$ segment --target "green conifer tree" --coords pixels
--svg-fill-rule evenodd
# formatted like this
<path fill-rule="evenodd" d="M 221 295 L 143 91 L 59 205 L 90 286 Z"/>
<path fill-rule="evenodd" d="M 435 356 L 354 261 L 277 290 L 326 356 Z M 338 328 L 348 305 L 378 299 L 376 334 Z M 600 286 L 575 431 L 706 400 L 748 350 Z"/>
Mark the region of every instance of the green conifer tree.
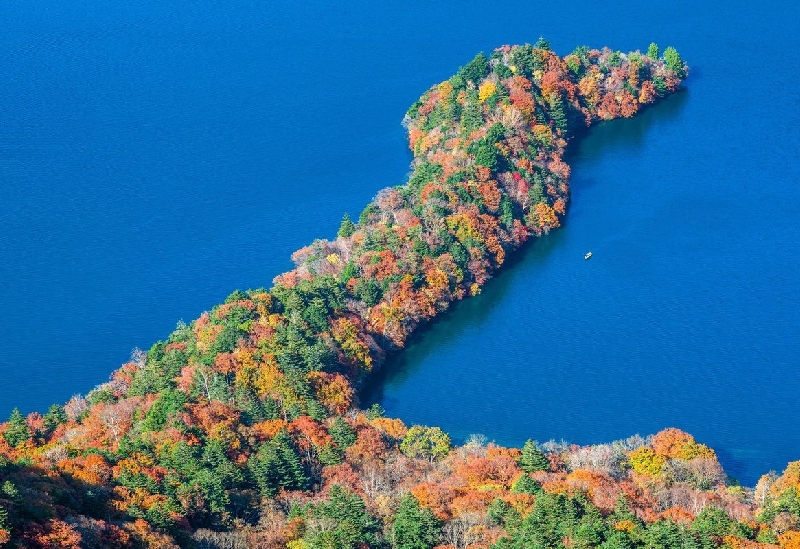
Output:
<path fill-rule="evenodd" d="M 299 456 L 287 431 L 281 430 L 272 440 L 261 447 L 256 455 L 252 456 L 248 461 L 248 467 L 250 474 L 264 496 L 273 498 L 280 487 L 290 490 L 306 490 L 310 482 Z"/>
<path fill-rule="evenodd" d="M 541 484 L 534 480 L 527 474 L 522 474 L 514 483 L 511 488 L 511 493 L 521 493 L 533 495 L 543 492 Z"/>
<path fill-rule="evenodd" d="M 408 494 L 401 500 L 392 529 L 392 546 L 396 549 L 430 549 L 438 543 L 441 535 L 441 522 L 429 509 L 420 507 L 419 503 L 413 495 Z"/>
<path fill-rule="evenodd" d="M 327 442 L 318 452 L 318 461 L 324 466 L 337 465 L 343 462 L 344 453 L 337 447 Z"/>
<path fill-rule="evenodd" d="M 664 60 L 668 68 L 674 71 L 678 77 L 682 79 L 686 77 L 687 70 L 686 65 L 679 54 L 676 49 L 670 46 L 665 49 L 664 54 Z"/>
<path fill-rule="evenodd" d="M 618 522 L 627 520 L 639 524 L 641 523 L 640 519 L 631 511 L 628 500 L 623 494 L 619 494 L 616 500 L 615 507 L 612 515 L 615 522 Z"/>
<path fill-rule="evenodd" d="M 347 421 L 340 417 L 336 417 L 333 421 L 328 431 L 339 449 L 343 450 L 355 443 L 357 436 L 356 431 L 351 427 Z"/>
<path fill-rule="evenodd" d="M 529 439 L 527 440 L 522 449 L 522 453 L 518 462 L 521 468 L 528 473 L 536 471 L 545 471 L 549 469 L 549 462 L 546 456 L 538 447 L 536 443 Z"/>
<path fill-rule="evenodd" d="M 307 516 L 326 521 L 328 526 L 324 529 L 313 529 L 306 535 L 305 540 L 310 548 L 321 548 L 354 549 L 360 547 L 378 547 L 382 546 L 378 536 L 381 530 L 381 522 L 366 511 L 366 507 L 362 499 L 357 495 L 349 492 L 338 485 L 334 485 L 330 490 L 328 501 L 309 506 L 305 511 Z"/>
<path fill-rule="evenodd" d="M 337 234 L 341 237 L 345 238 L 351 236 L 355 231 L 355 225 L 350 218 L 349 214 L 345 213 L 344 215 Z"/>
<path fill-rule="evenodd" d="M 567 133 L 568 129 L 568 122 L 563 102 L 560 96 L 554 95 L 549 98 L 550 115 L 556 128 L 560 131 L 562 135 Z"/>
<path fill-rule="evenodd" d="M 479 101 L 478 92 L 476 88 L 472 88 L 467 91 L 466 98 L 466 103 L 461 115 L 461 131 L 466 137 L 472 132 L 480 128 L 484 124 L 483 117 L 482 107 Z"/>
<path fill-rule="evenodd" d="M 276 466 L 276 477 L 279 485 L 287 489 L 291 489 L 304 490 L 308 488 L 309 481 L 299 456 L 294 446 L 290 437 L 286 431 L 282 429 L 273 439 L 270 443 L 272 445 L 277 457 Z"/>
<path fill-rule="evenodd" d="M 21 413 L 18 408 L 14 408 L 8 420 L 8 426 L 2 435 L 11 446 L 16 447 L 24 441 L 30 438 L 30 432 L 24 417 Z"/>
<path fill-rule="evenodd" d="M 478 85 L 485 76 L 486 76 L 489 70 L 489 65 L 488 60 L 483 52 L 480 52 L 465 66 L 458 71 L 458 75 L 462 77 L 466 81 L 471 81 Z"/>
<path fill-rule="evenodd" d="M 659 520 L 649 525 L 643 538 L 646 547 L 654 549 L 671 549 L 679 547 L 686 547 L 682 543 L 684 537 L 686 537 L 680 526 L 671 521 L 665 520 Z"/>
<path fill-rule="evenodd" d="M 68 418 L 63 406 L 58 404 L 52 404 L 49 408 L 47 413 L 43 416 L 45 428 L 49 431 L 53 431 L 57 426 L 66 422 Z"/>

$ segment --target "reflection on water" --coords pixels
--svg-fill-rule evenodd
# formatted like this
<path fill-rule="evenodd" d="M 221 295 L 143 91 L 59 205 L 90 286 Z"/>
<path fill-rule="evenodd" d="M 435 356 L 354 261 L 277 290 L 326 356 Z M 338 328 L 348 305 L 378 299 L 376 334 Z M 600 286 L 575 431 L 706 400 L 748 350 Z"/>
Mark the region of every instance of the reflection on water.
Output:
<path fill-rule="evenodd" d="M 494 309 L 510 297 L 508 292 L 513 290 L 515 278 L 521 273 L 537 268 L 558 245 L 560 231 L 555 231 L 548 235 L 528 243 L 515 253 L 511 254 L 501 270 L 482 289 L 481 294 L 454 303 L 449 310 L 439 316 L 431 322 L 419 328 L 409 339 L 404 349 L 390 355 L 382 366 L 370 379 L 361 392 L 360 398 L 365 405 L 384 402 L 384 387 L 398 385 L 411 379 L 423 362 L 441 351 L 443 347 L 450 348 L 464 344 L 465 335 L 481 331 L 481 327 L 495 314 Z"/>

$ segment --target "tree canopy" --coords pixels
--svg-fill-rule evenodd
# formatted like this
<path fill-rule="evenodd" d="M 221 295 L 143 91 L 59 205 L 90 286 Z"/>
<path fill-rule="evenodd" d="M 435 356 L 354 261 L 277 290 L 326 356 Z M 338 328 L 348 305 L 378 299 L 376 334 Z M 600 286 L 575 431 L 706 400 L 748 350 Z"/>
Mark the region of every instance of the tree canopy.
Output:
<path fill-rule="evenodd" d="M 413 332 L 461 299 L 476 295 L 515 250 L 561 225 L 568 208 L 570 168 L 563 159 L 568 140 L 595 122 L 632 116 L 679 88 L 687 67 L 675 49 L 629 52 L 579 47 L 562 59 L 543 38 L 535 43 L 497 48 L 488 57 L 481 52 L 449 78 L 431 87 L 408 109 L 404 122 L 414 158 L 407 183 L 380 190 L 355 219 L 345 213 L 334 240 L 318 239 L 291 255 L 295 268 L 276 277 L 270 289 L 238 290 L 188 324 L 180 322 L 172 333 L 113 372 L 109 381 L 42 414 L 13 412 L 0 431 L 0 546 L 17 547 L 250 547 L 299 549 L 321 547 L 646 547 L 687 545 L 755 547 L 754 543 L 795 543 L 799 518 L 796 468 L 759 484 L 760 508 L 751 492 L 729 486 L 713 451 L 678 430 L 668 430 L 650 439 L 587 447 L 525 444 L 522 450 L 475 442 L 454 448 L 450 436 L 438 427 L 408 426 L 379 408 L 359 409 L 358 391 L 390 354 L 403 348 Z M 620 494 L 627 498 L 630 516 L 616 512 Z"/>

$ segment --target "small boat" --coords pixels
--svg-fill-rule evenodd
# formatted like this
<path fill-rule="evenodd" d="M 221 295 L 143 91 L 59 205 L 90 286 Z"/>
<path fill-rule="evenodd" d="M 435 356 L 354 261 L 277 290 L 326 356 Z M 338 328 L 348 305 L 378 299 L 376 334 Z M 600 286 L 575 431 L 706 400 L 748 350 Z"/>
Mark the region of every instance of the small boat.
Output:
<path fill-rule="evenodd" d="M 590 251 L 585 254 L 584 259 L 587 260 L 591 258 L 593 254 L 591 251 Z"/>

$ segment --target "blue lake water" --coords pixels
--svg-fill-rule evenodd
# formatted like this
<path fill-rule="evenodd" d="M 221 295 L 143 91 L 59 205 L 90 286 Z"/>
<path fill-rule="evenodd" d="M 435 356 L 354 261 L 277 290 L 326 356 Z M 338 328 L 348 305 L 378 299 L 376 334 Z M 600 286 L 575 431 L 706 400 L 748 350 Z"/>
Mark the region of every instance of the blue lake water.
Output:
<path fill-rule="evenodd" d="M 561 55 L 582 44 L 626 50 L 674 44 L 693 69 L 685 92 L 635 118 L 599 126 L 570 147 L 573 198 L 566 226 L 523 250 L 479 297 L 461 303 L 389 363 L 382 381 L 366 396 L 408 422 L 440 425 L 457 440 L 477 432 L 504 444 L 521 444 L 527 438 L 595 443 L 677 425 L 717 449 L 728 472 L 748 483 L 800 456 L 798 389 L 800 242 L 800 159 L 797 6 L 783 2 L 669 3 L 522 2 L 457 4 L 348 2 L 344 5 L 234 0 L 228 2 L 80 1 L 58 4 L 35 1 L 2 4 L 0 78 L 0 412 L 41 410 L 103 382 L 132 352 L 168 335 L 179 319 L 192 320 L 236 288 L 269 287 L 274 276 L 290 267 L 289 254 L 318 237 L 333 237 L 343 212 L 357 213 L 380 188 L 404 181 L 410 159 L 400 121 L 407 107 L 430 85 L 446 78 L 481 50 L 546 37 Z"/>

